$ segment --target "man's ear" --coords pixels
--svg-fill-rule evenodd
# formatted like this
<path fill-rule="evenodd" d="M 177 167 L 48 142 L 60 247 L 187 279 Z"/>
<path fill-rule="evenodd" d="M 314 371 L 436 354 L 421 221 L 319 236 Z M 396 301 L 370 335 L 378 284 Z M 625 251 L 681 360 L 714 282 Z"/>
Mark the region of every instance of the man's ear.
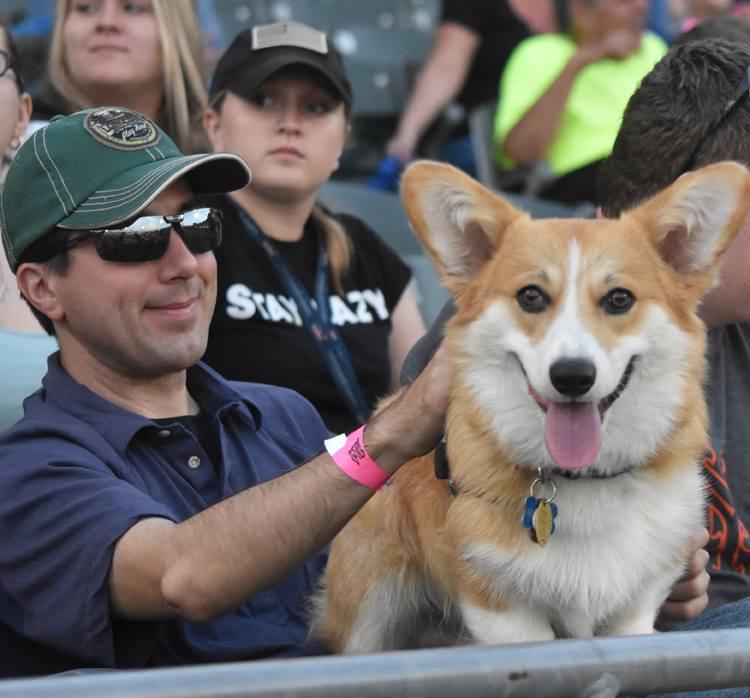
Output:
<path fill-rule="evenodd" d="M 16 273 L 16 278 L 18 287 L 23 296 L 37 309 L 53 321 L 60 320 L 64 317 L 64 310 L 56 291 L 55 274 L 43 264 L 29 262 L 21 264 Z"/>

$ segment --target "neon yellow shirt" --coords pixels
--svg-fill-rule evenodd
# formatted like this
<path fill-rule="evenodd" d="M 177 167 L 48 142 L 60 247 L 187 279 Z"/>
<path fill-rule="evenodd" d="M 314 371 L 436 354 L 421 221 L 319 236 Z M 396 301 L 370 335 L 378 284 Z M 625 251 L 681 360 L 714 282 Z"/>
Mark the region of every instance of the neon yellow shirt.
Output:
<path fill-rule="evenodd" d="M 606 58 L 595 62 L 582 69 L 575 79 L 559 122 L 557 133 L 544 158 L 556 175 L 561 176 L 606 157 L 610 154 L 627 102 L 643 78 L 666 52 L 666 44 L 654 34 L 644 33 L 639 50 L 622 60 Z M 510 57 L 500 81 L 500 95 L 494 130 L 496 157 L 502 168 L 511 168 L 516 164 L 502 150 L 501 145 L 505 137 L 554 82 L 578 47 L 567 35 L 547 34 L 529 38 L 520 43 Z"/>

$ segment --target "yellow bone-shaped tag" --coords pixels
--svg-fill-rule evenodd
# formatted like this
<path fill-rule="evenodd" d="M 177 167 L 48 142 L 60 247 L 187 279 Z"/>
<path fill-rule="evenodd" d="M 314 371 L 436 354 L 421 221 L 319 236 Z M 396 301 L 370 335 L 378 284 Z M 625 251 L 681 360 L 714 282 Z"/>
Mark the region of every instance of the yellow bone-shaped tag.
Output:
<path fill-rule="evenodd" d="M 536 541 L 540 546 L 544 546 L 551 536 L 553 527 L 553 513 L 550 504 L 544 500 L 540 500 L 533 516 L 532 523 Z"/>

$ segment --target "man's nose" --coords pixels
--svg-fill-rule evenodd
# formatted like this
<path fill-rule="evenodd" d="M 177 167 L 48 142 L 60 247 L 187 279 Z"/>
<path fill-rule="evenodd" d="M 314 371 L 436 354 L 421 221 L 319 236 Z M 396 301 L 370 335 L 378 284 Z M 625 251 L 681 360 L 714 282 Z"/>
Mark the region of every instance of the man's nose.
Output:
<path fill-rule="evenodd" d="M 160 268 L 163 274 L 170 278 L 175 278 L 179 277 L 184 278 L 194 276 L 197 272 L 199 262 L 198 261 L 195 254 L 189 250 L 177 231 L 173 229 L 171 233 L 169 243 L 166 251 L 160 262 Z"/>

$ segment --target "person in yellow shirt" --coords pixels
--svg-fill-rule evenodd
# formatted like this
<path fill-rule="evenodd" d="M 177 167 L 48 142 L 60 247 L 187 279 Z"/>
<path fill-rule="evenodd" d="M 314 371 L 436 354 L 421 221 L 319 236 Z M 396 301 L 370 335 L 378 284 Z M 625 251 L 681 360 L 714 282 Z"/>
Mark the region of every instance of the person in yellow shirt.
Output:
<path fill-rule="evenodd" d="M 496 159 L 502 168 L 509 169 L 519 164 L 545 160 L 555 179 L 540 193 L 543 197 L 570 203 L 594 200 L 594 183 L 599 163 L 610 153 L 627 101 L 640 82 L 667 50 L 661 38 L 643 30 L 649 4 L 647 0 L 567 0 L 568 32 L 540 35 L 524 40 L 513 52 L 501 77 L 499 101 L 495 124 Z"/>

